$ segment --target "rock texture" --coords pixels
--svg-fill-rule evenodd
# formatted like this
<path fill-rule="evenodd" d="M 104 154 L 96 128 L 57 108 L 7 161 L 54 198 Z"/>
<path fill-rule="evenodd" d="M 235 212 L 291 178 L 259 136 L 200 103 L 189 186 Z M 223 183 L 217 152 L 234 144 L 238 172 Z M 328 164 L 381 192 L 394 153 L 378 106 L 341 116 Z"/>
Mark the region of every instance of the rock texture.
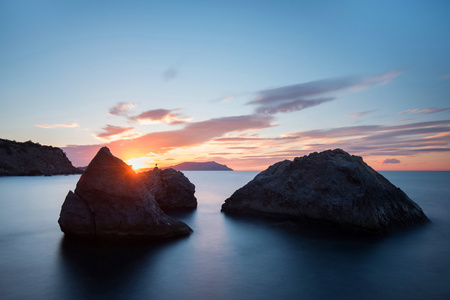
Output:
<path fill-rule="evenodd" d="M 183 173 L 179 171 L 170 168 L 162 170 L 156 167 L 152 171 L 143 172 L 138 174 L 144 182 L 147 188 L 155 198 L 161 209 L 165 210 L 178 209 L 193 209 L 197 207 L 197 200 L 194 195 L 195 191 L 195 187 Z"/>
<path fill-rule="evenodd" d="M 259 174 L 251 181 L 226 200 L 222 207 L 222 211 L 227 213 L 258 214 L 286 217 L 302 220 L 317 221 L 321 223 L 328 223 L 352 230 L 370 232 L 387 232 L 396 227 L 407 227 L 412 225 L 429 221 L 419 206 L 415 203 L 402 191 L 393 185 L 386 179 L 363 162 L 361 157 L 351 156 L 343 150 L 335 149 L 296 158 L 292 161 L 286 160 L 275 164 Z"/>
<path fill-rule="evenodd" d="M 81 172 L 74 167 L 65 154 L 60 148 L 49 146 L 45 146 L 29 141 L 24 143 L 0 139 L 0 176 L 22 176 L 45 175 L 57 175 L 78 174 Z"/>
<path fill-rule="evenodd" d="M 176 165 L 172 167 L 173 169 L 181 171 L 233 171 L 232 169 L 225 165 L 217 163 L 217 162 L 212 161 L 210 162 L 184 162 Z"/>
<path fill-rule="evenodd" d="M 121 160 L 113 156 L 107 147 L 102 147 L 79 180 L 74 193 L 70 190 L 63 204 L 58 222 L 63 232 L 69 235 L 118 237 L 125 236 L 155 238 L 166 238 L 191 234 L 192 230 L 182 222 L 166 215 L 160 208 L 141 180 L 131 168 Z"/>

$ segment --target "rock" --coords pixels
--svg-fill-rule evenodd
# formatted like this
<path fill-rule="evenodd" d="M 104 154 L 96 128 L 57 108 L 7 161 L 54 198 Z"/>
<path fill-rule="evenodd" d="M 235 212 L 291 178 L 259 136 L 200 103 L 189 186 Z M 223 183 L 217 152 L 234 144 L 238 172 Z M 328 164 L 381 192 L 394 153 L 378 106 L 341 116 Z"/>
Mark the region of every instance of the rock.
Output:
<path fill-rule="evenodd" d="M 193 209 L 197 207 L 197 200 L 194 195 L 195 191 L 195 187 L 183 173 L 170 168 L 162 170 L 156 167 L 152 171 L 143 172 L 138 174 L 144 182 L 147 188 L 155 198 L 161 209 L 165 210 L 180 209 Z"/>
<path fill-rule="evenodd" d="M 0 176 L 17 176 L 56 175 L 81 174 L 81 172 L 75 168 L 60 148 L 49 146 L 45 146 L 29 141 L 24 143 L 0 139 Z"/>
<path fill-rule="evenodd" d="M 127 236 L 132 237 L 165 238 L 187 235 L 193 232 L 187 225 L 180 221 L 166 215 L 159 207 L 152 194 L 148 192 L 144 184 L 133 170 L 121 160 L 113 156 L 107 147 L 103 147 L 98 152 L 78 181 L 75 191 L 69 191 L 62 207 L 58 222 L 63 232 L 68 235 L 82 236 L 119 237 Z"/>
<path fill-rule="evenodd" d="M 212 161 L 210 162 L 184 162 L 176 165 L 172 167 L 173 169 L 181 171 L 232 171 L 234 170 L 225 165 L 217 163 L 217 162 Z"/>
<path fill-rule="evenodd" d="M 251 214 L 258 214 L 331 224 L 356 231 L 383 233 L 397 227 L 407 227 L 421 223 L 429 222 L 421 208 L 415 203 L 402 191 L 393 185 L 381 175 L 364 163 L 361 157 L 352 156 L 340 149 L 335 149 L 296 158 L 292 161 L 286 160 L 275 164 L 259 174 L 251 181 L 228 198 L 222 206 L 222 211 L 228 213 Z"/>

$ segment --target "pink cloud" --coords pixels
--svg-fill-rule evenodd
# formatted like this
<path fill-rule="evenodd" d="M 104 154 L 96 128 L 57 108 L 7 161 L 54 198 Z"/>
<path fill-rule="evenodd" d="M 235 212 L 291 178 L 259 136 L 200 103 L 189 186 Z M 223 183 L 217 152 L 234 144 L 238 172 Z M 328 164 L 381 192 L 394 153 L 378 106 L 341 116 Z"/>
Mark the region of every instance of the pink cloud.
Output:
<path fill-rule="evenodd" d="M 365 116 L 365 115 L 373 113 L 377 111 L 378 110 L 369 110 L 371 111 L 367 111 L 355 113 L 348 115 L 350 118 L 359 118 Z"/>
<path fill-rule="evenodd" d="M 123 127 L 111 125 L 107 125 L 106 127 L 102 128 L 103 130 L 104 131 L 95 135 L 95 136 L 102 139 L 108 139 L 114 136 L 123 134 L 124 133 L 130 130 L 134 129 L 134 127 Z"/>
<path fill-rule="evenodd" d="M 411 114 L 426 114 L 442 112 L 450 110 L 450 108 L 426 108 L 424 109 L 411 109 L 403 111 L 398 113 L 399 115 L 408 113 Z"/>
<path fill-rule="evenodd" d="M 134 108 L 136 105 L 136 103 L 132 102 L 127 103 L 125 102 L 119 102 L 119 103 L 111 108 L 110 107 L 109 114 L 113 115 L 122 116 L 126 116 L 131 108 Z"/>
<path fill-rule="evenodd" d="M 142 113 L 138 115 L 129 117 L 130 120 L 145 122 L 158 122 L 171 124 L 173 125 L 186 123 L 189 120 L 186 118 L 184 118 L 178 113 L 179 109 L 168 110 L 166 109 L 157 109 L 153 110 L 149 110 Z"/>

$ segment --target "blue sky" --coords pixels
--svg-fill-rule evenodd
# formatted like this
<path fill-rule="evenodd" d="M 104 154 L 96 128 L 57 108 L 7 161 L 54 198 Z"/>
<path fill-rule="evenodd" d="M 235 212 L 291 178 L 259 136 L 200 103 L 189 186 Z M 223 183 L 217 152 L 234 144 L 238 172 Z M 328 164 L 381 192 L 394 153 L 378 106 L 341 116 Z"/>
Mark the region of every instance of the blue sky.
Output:
<path fill-rule="evenodd" d="M 28 140 L 62 147 L 76 166 L 86 164 L 100 145 L 108 145 L 117 156 L 137 165 L 160 163 L 168 165 L 186 160 L 215 160 L 238 169 L 262 169 L 279 160 L 337 147 L 360 156 L 377 169 L 450 169 L 450 3 L 446 1 L 228 1 L 220 3 L 209 1 L 0 1 L 0 137 L 20 141 Z"/>

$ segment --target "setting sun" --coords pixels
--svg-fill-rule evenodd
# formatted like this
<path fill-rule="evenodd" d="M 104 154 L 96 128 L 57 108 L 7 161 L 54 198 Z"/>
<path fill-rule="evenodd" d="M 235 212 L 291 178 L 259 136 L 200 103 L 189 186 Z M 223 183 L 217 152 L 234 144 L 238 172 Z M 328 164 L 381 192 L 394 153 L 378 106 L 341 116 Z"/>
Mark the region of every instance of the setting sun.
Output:
<path fill-rule="evenodd" d="M 155 165 L 154 164 L 153 160 L 147 157 L 140 157 L 136 158 L 132 158 L 125 161 L 127 164 L 131 166 L 134 171 L 136 171 L 153 167 Z"/>

